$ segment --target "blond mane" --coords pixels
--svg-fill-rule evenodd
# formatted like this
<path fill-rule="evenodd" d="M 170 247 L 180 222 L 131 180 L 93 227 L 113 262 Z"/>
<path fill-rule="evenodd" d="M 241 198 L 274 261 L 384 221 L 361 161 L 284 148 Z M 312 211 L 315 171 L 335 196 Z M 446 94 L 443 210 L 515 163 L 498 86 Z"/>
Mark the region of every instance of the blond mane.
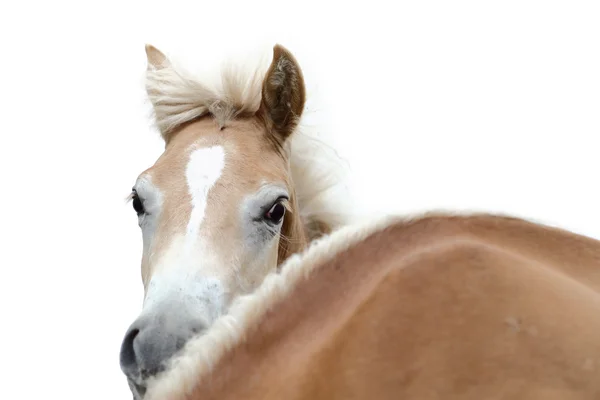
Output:
<path fill-rule="evenodd" d="M 183 125 L 204 116 L 212 116 L 222 128 L 231 119 L 255 114 L 259 109 L 262 98 L 262 85 L 270 61 L 265 57 L 259 58 L 238 64 L 230 62 L 222 67 L 215 79 L 200 79 L 169 60 L 158 60 L 164 68 L 154 68 L 150 64 L 146 72 L 146 88 L 149 99 L 153 106 L 154 120 L 159 132 L 165 140 L 175 131 Z M 301 217 L 311 240 L 333 231 L 354 219 L 348 194 L 343 181 L 345 175 L 344 164 L 336 152 L 324 142 L 317 137 L 315 127 L 304 122 L 311 116 L 311 97 L 308 95 L 307 105 L 287 148 L 289 155 L 291 174 L 299 205 Z M 153 47 L 147 45 L 147 52 Z"/>
<path fill-rule="evenodd" d="M 252 69 L 243 69 L 237 68 L 232 64 L 227 65 L 221 70 L 220 79 L 212 82 L 204 82 L 189 73 L 179 66 L 174 65 L 171 61 L 160 60 L 164 68 L 154 68 L 150 63 L 146 73 L 146 89 L 154 110 L 155 123 L 165 139 L 177 128 L 189 122 L 206 115 L 212 115 L 221 127 L 228 121 L 243 114 L 253 114 L 260 108 L 262 80 L 266 71 L 259 67 Z"/>

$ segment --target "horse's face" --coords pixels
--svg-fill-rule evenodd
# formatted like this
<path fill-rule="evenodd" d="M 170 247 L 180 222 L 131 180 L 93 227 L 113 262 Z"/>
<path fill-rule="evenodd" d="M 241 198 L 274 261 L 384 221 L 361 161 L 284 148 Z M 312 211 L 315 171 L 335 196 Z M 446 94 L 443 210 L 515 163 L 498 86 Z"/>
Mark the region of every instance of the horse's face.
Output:
<path fill-rule="evenodd" d="M 131 198 L 143 236 L 142 279 L 145 291 L 143 310 L 126 334 L 121 351 L 121 367 L 129 379 L 134 395 L 142 396 L 147 379 L 164 369 L 168 360 L 194 335 L 203 332 L 225 311 L 236 296 L 250 292 L 293 251 L 305 241 L 289 172 L 286 139 L 293 129 L 304 105 L 302 76 L 293 59 L 286 51 L 279 49 L 265 80 L 260 108 L 255 114 L 221 123 L 208 115 L 164 135 L 167 143 L 165 151 L 152 167 L 140 174 L 132 190 Z M 296 98 L 284 98 L 290 94 Z"/>

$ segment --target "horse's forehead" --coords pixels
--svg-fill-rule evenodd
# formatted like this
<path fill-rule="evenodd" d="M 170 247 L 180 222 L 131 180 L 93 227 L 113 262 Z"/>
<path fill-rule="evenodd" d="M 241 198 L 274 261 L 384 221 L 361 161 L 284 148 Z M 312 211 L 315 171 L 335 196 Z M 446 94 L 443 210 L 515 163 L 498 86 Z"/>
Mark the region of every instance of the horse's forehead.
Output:
<path fill-rule="evenodd" d="M 189 179 L 208 173 L 216 168 L 220 171 L 218 179 L 220 188 L 225 188 L 241 190 L 253 190 L 266 181 L 281 181 L 285 179 L 287 169 L 285 161 L 281 155 L 268 140 L 266 136 L 251 123 L 239 123 L 228 127 L 223 132 L 210 126 L 196 126 L 178 133 L 154 166 L 146 171 L 156 186 L 167 195 L 171 193 L 176 193 L 189 186 Z"/>
<path fill-rule="evenodd" d="M 158 228 L 156 235 L 170 235 L 182 231 L 210 236 L 210 231 L 218 224 L 220 230 L 225 226 L 240 229 L 237 210 L 244 210 L 248 201 L 262 194 L 264 185 L 281 187 L 291 191 L 287 170 L 287 163 L 282 154 L 276 151 L 261 132 L 251 130 L 252 126 L 241 124 L 228 127 L 223 132 L 205 124 L 198 129 L 181 131 L 181 137 L 175 137 L 155 164 L 146 174 L 153 186 L 160 194 L 161 200 L 160 215 L 157 221 Z"/>

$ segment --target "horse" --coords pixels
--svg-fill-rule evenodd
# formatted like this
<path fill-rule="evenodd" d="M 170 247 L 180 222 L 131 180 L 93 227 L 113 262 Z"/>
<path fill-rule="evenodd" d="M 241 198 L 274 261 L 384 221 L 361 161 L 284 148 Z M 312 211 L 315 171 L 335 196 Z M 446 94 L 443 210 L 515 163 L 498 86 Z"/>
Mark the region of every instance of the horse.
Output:
<path fill-rule="evenodd" d="M 321 142 L 307 133 L 303 126 L 307 93 L 303 73 L 295 57 L 283 45 L 274 46 L 268 68 L 241 68 L 231 65 L 221 71 L 220 80 L 204 81 L 186 72 L 156 47 L 146 44 L 147 66 L 144 85 L 153 110 L 155 124 L 164 142 L 164 151 L 152 166 L 138 176 L 129 196 L 142 233 L 141 277 L 144 289 L 143 309 L 126 331 L 120 350 L 120 365 L 135 399 L 143 398 L 149 380 L 161 372 L 192 337 L 205 333 L 217 319 L 227 313 L 234 299 L 254 291 L 269 273 L 276 271 L 292 255 L 304 250 L 309 243 L 342 227 L 349 221 L 349 214 L 343 213 L 341 198 L 334 196 L 336 178 L 331 167 L 339 160 L 325 153 Z"/>
<path fill-rule="evenodd" d="M 193 338 L 163 372 L 150 380 L 146 400 L 247 400 L 424 399 L 477 399 L 590 400 L 600 398 L 600 241 L 567 231 L 511 216 L 484 214 L 429 213 L 411 218 L 391 215 L 373 222 L 348 225 L 311 243 L 308 249 L 289 258 L 278 273 L 270 273 L 253 293 L 240 296 L 204 335 Z"/>

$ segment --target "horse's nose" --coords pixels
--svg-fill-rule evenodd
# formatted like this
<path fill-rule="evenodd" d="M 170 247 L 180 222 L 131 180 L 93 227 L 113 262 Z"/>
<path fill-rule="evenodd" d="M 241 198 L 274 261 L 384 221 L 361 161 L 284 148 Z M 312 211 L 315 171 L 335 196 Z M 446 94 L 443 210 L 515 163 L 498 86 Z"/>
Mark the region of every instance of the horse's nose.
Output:
<path fill-rule="evenodd" d="M 144 379 L 155 375 L 164 369 L 168 360 L 176 354 L 186 343 L 191 337 L 205 329 L 205 325 L 198 321 L 175 324 L 171 323 L 165 323 L 159 319 L 151 319 L 145 318 L 134 322 L 127 332 L 121 345 L 120 358 L 121 368 L 126 376 L 135 380 Z"/>

